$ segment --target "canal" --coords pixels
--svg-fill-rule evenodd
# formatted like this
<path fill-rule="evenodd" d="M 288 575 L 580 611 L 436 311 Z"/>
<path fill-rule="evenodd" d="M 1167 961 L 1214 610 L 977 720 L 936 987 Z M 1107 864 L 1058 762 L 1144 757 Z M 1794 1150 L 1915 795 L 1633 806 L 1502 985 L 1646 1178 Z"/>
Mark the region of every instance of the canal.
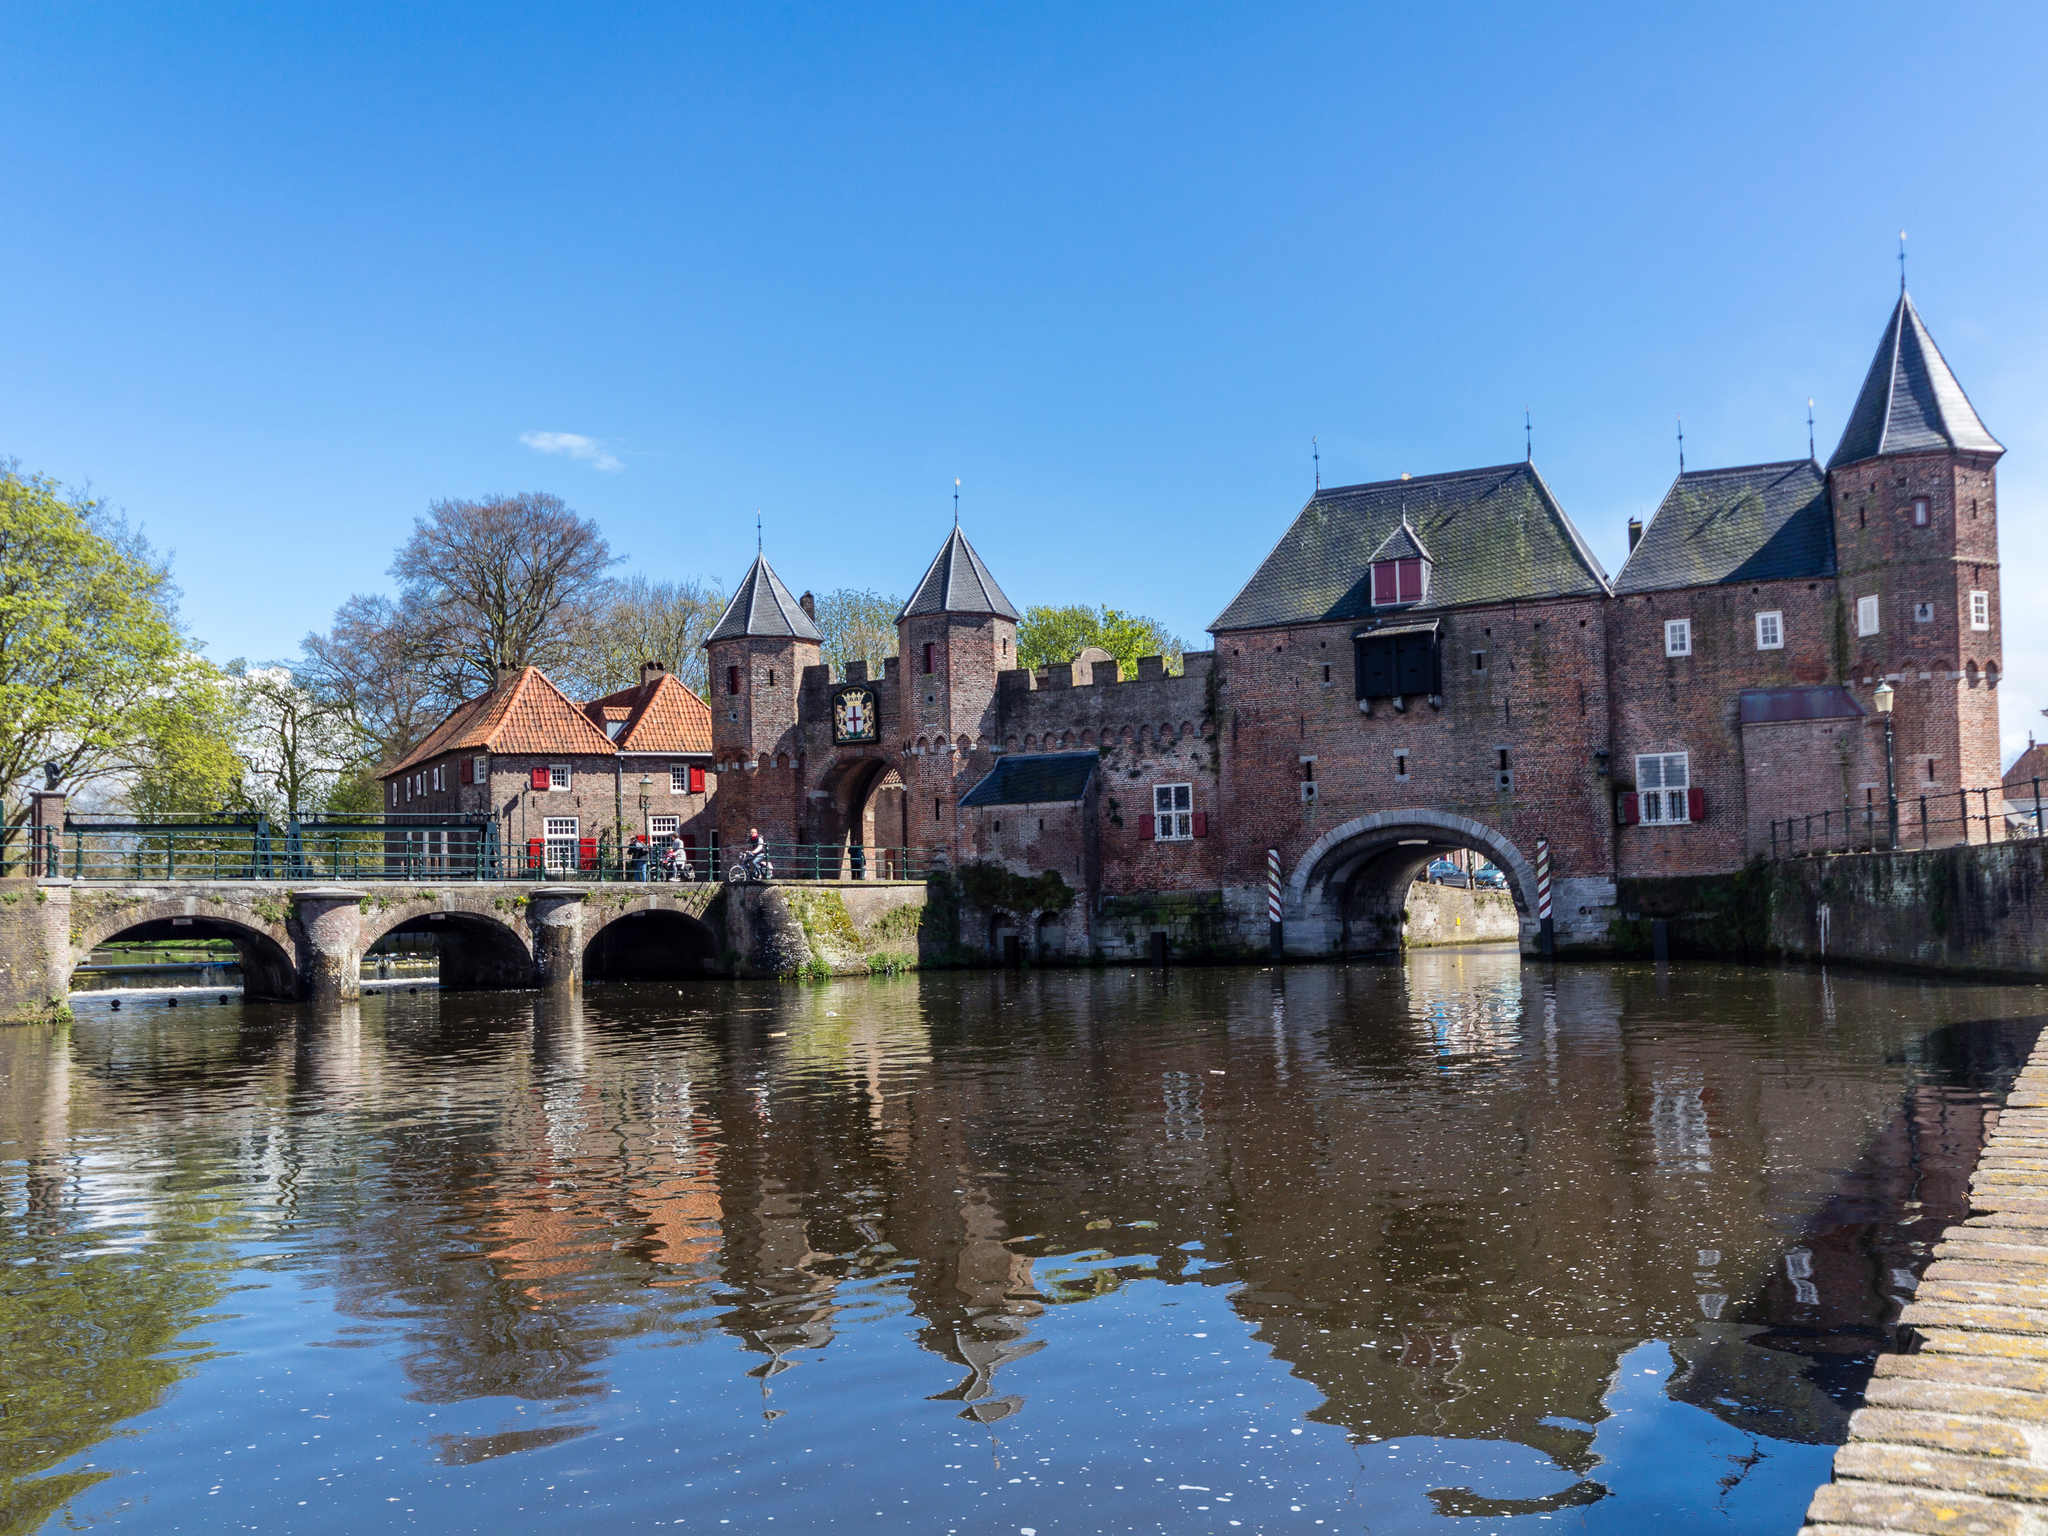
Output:
<path fill-rule="evenodd" d="M 68 1028 L 0 1030 L 0 1530 L 359 1531 L 1205 1532 L 1787 1531 L 1795 1528 L 1936 1233 L 1958 1214 L 1986 1118 L 2048 1013 L 2043 991 L 1713 966 L 1537 966 L 1503 950 L 1429 951 L 1388 966 L 937 974 L 805 986 L 713 983 L 591 989 L 582 1000 L 386 989 L 333 1013 L 226 1001 L 81 998 Z"/>

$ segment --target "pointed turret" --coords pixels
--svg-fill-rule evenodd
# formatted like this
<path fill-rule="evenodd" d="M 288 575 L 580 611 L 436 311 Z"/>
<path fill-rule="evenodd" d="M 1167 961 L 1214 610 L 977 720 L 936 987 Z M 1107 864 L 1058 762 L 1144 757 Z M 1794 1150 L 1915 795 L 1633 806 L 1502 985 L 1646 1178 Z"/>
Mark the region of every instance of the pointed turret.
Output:
<path fill-rule="evenodd" d="M 898 623 L 915 615 L 937 614 L 992 616 L 1015 622 L 1020 615 L 956 523 L 899 617 Z"/>
<path fill-rule="evenodd" d="M 733 595 L 716 626 L 707 637 L 705 644 L 731 639 L 760 637 L 821 642 L 823 637 L 814 621 L 781 581 L 763 555 L 759 554 Z"/>
<path fill-rule="evenodd" d="M 2000 455 L 2005 451 L 1984 426 L 1921 319 L 1909 295 L 1902 289 L 1829 468 L 1881 457 L 1913 453 L 1942 452 Z"/>

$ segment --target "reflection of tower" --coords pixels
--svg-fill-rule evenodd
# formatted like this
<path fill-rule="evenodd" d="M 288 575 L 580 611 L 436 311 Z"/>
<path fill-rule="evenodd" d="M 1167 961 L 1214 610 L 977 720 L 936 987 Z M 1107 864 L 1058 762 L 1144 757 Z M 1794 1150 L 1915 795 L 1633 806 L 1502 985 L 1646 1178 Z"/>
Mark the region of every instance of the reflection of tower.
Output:
<path fill-rule="evenodd" d="M 1844 432 L 1827 468 L 1837 542 L 1845 681 L 1860 688 L 1888 677 L 1896 686 L 1898 785 L 1903 800 L 1997 783 L 2000 765 L 1996 683 L 2001 662 L 1995 466 L 2004 450 L 1983 426 L 1903 288 Z"/>
<path fill-rule="evenodd" d="M 989 768 L 997 673 L 1015 667 L 1016 610 L 956 524 L 899 616 L 899 732 L 908 757 L 905 776 L 910 843 L 920 846 L 953 848 L 958 797 Z"/>
<path fill-rule="evenodd" d="M 714 751 L 721 776 L 716 797 L 719 836 L 726 849 L 738 848 L 752 825 L 770 842 L 797 842 L 801 820 L 802 749 L 798 731 L 799 690 L 806 669 L 820 665 L 822 636 L 811 613 L 788 590 L 759 554 L 705 642 L 709 661 L 708 700 L 711 709 Z"/>

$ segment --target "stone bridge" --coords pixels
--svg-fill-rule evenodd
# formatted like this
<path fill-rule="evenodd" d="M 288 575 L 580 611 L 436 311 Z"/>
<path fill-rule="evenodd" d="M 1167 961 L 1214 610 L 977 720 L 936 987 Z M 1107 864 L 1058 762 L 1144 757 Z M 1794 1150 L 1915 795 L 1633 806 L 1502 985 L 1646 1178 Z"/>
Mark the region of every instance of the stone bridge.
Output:
<path fill-rule="evenodd" d="M 729 887 L 721 884 L 536 884 L 528 882 L 372 883 L 360 887 L 313 883 L 222 882 L 104 885 L 49 880 L 0 882 L 0 1018 L 30 1016 L 64 999 L 74 970 L 100 945 L 113 940 L 226 939 L 237 949 L 245 995 L 253 999 L 352 998 L 359 994 L 362 960 L 379 941 L 396 934 L 431 934 L 439 957 L 441 986 L 458 989 L 578 989 L 586 979 L 625 980 L 718 975 L 784 975 L 807 970 L 866 971 L 870 955 L 901 947 L 914 959 L 926 890 L 922 884 L 874 882 Z"/>

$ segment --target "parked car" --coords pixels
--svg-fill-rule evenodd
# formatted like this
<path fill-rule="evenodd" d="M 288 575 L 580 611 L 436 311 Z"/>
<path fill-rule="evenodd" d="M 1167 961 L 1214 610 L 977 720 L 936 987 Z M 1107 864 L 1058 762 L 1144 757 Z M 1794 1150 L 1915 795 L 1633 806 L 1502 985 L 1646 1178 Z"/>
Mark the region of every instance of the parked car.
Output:
<path fill-rule="evenodd" d="M 1469 884 L 1469 876 L 1455 862 L 1447 858 L 1437 858 L 1428 865 L 1426 876 L 1431 882 L 1446 885 L 1464 887 Z"/>
<path fill-rule="evenodd" d="M 1495 866 L 1489 863 L 1480 866 L 1473 877 L 1473 883 L 1476 888 L 1505 890 L 1508 886 L 1504 874 Z"/>

